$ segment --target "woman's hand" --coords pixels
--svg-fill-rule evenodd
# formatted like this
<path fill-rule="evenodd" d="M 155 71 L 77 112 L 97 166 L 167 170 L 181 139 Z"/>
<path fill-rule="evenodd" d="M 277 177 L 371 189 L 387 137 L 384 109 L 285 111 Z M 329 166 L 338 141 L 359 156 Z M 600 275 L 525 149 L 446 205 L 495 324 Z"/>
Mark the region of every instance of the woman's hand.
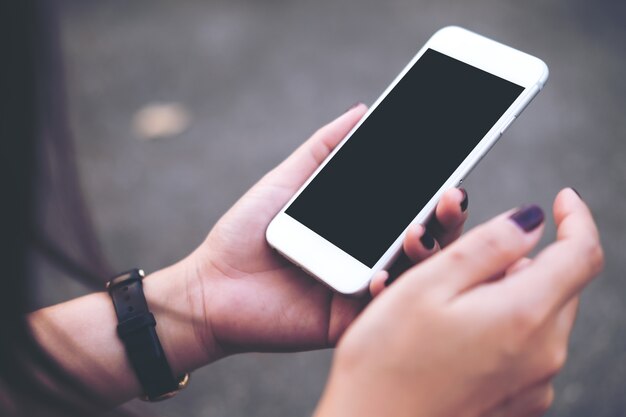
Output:
<path fill-rule="evenodd" d="M 367 107 L 361 104 L 352 108 L 337 119 L 319 130 L 287 159 L 261 179 L 219 220 L 205 241 L 185 262 L 195 273 L 188 273 L 189 302 L 195 311 L 193 317 L 205 316 L 206 321 L 197 323 L 196 332 L 212 361 L 220 356 L 241 351 L 281 351 L 304 350 L 333 346 L 369 299 L 352 299 L 332 292 L 273 251 L 266 242 L 265 232 L 269 222 L 366 112 Z M 439 247 L 433 237 L 446 246 L 460 234 L 467 215 L 467 195 L 463 190 L 451 189 L 443 196 L 434 219 L 429 225 L 428 244 Z M 435 252 L 435 248 L 427 249 L 420 243 L 411 242 L 407 252 L 414 262 Z M 423 235 L 425 229 L 418 225 L 408 236 L 413 237 Z"/>
<path fill-rule="evenodd" d="M 354 300 L 333 293 L 271 250 L 264 239 L 268 223 L 367 111 L 363 104 L 353 107 L 343 115 L 317 132 L 288 158 L 258 182 L 221 218 L 202 245 L 187 258 L 171 266 L 152 273 L 143 280 L 144 294 L 157 323 L 159 338 L 173 373 L 179 376 L 231 353 L 254 350 L 273 351 L 302 350 L 332 346 L 369 299 Z M 141 387 L 134 375 L 123 346 L 116 333 L 117 319 L 109 296 L 102 291 L 36 311 L 27 318 L 40 345 L 65 369 L 84 385 L 90 387 L 111 405 L 123 402 L 141 393 Z M 460 233 L 467 214 L 467 198 L 463 191 L 453 189 L 446 193 L 438 206 L 435 218 L 428 227 L 442 245 L 455 239 Z M 410 247 L 426 256 L 436 250 L 420 249 L 420 243 L 412 242 Z"/>
<path fill-rule="evenodd" d="M 328 386 L 318 409 L 318 416 L 445 416 L 472 417 L 498 415 L 516 416 L 535 415 L 544 411 L 552 400 L 551 379 L 565 363 L 568 338 L 573 324 L 579 291 L 602 269 L 603 257 L 597 230 L 587 206 L 570 188 L 560 192 L 554 203 L 554 216 L 557 227 L 557 240 L 531 260 L 523 259 L 538 243 L 542 232 L 543 213 L 535 206 L 502 215 L 476 228 L 435 256 L 408 271 L 371 303 L 349 329 L 339 343 Z"/>

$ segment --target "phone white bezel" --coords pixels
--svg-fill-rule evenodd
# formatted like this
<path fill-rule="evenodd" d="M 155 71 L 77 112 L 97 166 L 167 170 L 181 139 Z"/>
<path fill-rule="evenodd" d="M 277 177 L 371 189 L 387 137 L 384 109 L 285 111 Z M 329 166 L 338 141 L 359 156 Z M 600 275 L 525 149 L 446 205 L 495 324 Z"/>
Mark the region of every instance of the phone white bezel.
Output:
<path fill-rule="evenodd" d="M 406 228 L 371 269 L 288 215 L 284 211 L 369 116 L 427 49 L 433 49 L 521 86 L 525 89 L 412 221 L 422 224 L 428 220 L 443 192 L 448 189 L 459 185 L 538 92 L 542 89 L 548 77 L 548 69 L 545 63 L 537 58 L 462 28 L 451 25 L 436 32 L 385 90 L 363 117 L 274 218 L 267 228 L 266 237 L 269 244 L 284 256 L 316 278 L 340 293 L 357 295 L 366 291 L 370 280 L 377 272 L 390 266 L 400 252 Z"/>

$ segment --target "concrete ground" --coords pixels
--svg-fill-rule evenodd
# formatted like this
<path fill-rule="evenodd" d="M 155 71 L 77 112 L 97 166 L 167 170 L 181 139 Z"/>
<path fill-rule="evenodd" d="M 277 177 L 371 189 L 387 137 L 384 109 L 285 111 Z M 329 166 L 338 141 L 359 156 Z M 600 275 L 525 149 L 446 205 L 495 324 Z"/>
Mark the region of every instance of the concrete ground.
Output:
<path fill-rule="evenodd" d="M 557 381 L 557 399 L 549 416 L 610 417 L 626 415 L 626 280 L 626 232 L 623 217 L 626 212 L 626 107 L 625 2 L 610 1 L 557 0 L 547 1 L 484 0 L 456 2 L 448 0 L 324 1 L 307 2 L 265 1 L 65 0 L 61 2 L 70 100 L 83 182 L 106 253 L 117 270 L 140 264 L 149 271 L 168 265 L 195 248 L 223 212 L 265 172 L 279 162 L 319 126 L 338 115 L 356 101 L 371 103 L 433 32 L 446 24 L 462 25 L 543 58 L 551 68 L 548 86 L 466 181 L 473 225 L 515 205 L 534 202 L 549 210 L 553 196 L 562 187 L 575 186 L 596 213 L 606 251 L 607 265 L 601 279 L 593 283 L 584 295 L 566 369 Z M 171 401 L 149 407 L 150 412 L 166 416 L 305 416 L 311 413 L 322 390 L 330 362 L 331 351 L 296 354 L 249 354 L 229 358 L 194 373 L 190 389 Z M 192 114 L 189 128 L 179 136 L 151 141 L 138 141 L 132 127 L 134 113 L 153 102 L 178 102 Z M 66 298 L 71 291 L 60 287 L 49 300 Z"/>

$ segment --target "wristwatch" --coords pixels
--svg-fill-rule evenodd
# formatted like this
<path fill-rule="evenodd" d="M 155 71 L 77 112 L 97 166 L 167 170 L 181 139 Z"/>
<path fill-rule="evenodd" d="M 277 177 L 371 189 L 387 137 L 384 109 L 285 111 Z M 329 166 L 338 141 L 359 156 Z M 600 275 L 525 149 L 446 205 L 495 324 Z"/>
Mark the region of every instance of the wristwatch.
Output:
<path fill-rule="evenodd" d="M 145 393 L 140 399 L 147 401 L 158 401 L 173 397 L 188 384 L 190 374 L 187 373 L 179 377 L 174 376 L 159 340 L 156 330 L 156 321 L 153 314 L 149 310 L 144 294 L 142 280 L 145 275 L 142 269 L 133 269 L 116 276 L 105 285 L 113 303 L 118 321 L 117 332 L 124 345 L 131 365 Z"/>

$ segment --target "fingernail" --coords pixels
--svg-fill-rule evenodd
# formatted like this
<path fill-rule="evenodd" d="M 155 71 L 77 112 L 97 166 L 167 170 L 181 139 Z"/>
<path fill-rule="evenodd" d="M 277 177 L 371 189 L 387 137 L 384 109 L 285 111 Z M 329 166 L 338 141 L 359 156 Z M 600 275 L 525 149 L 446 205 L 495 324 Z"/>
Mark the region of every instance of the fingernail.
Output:
<path fill-rule="evenodd" d="M 435 246 L 435 241 L 433 237 L 425 230 L 423 234 L 420 239 L 421 242 L 424 247 L 428 250 L 432 250 Z"/>
<path fill-rule="evenodd" d="M 359 106 L 360 104 L 361 106 L 361 102 L 357 102 L 355 103 L 349 107 L 346 111 L 347 112 Z"/>
<path fill-rule="evenodd" d="M 510 216 L 510 219 L 514 221 L 518 226 L 526 232 L 529 232 L 537 228 L 544 220 L 544 215 L 543 211 L 539 206 L 535 205 L 530 205 L 521 208 L 516 212 Z"/>
<path fill-rule="evenodd" d="M 461 211 L 464 212 L 467 210 L 468 206 L 468 195 L 465 189 L 464 188 L 460 188 L 460 190 L 463 194 L 463 198 L 460 204 Z"/>
<path fill-rule="evenodd" d="M 580 194 L 575 188 L 572 187 L 568 187 L 579 197 L 582 201 L 582 198 Z"/>
<path fill-rule="evenodd" d="M 396 278 L 391 275 L 389 275 L 387 279 L 384 282 L 384 286 L 387 287 L 393 283 L 395 279 Z"/>

